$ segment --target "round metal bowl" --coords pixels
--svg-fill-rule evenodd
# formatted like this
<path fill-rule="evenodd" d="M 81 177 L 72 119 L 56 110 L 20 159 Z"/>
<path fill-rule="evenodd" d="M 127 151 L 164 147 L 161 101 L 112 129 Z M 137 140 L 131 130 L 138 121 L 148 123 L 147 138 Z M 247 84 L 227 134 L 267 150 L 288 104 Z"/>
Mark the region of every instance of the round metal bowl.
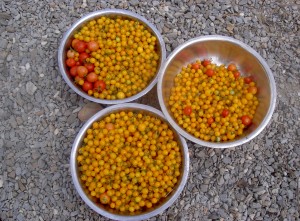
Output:
<path fill-rule="evenodd" d="M 147 219 L 161 213 L 166 209 L 173 204 L 173 203 L 178 197 L 182 191 L 186 183 L 188 175 L 189 169 L 189 157 L 187 145 L 185 139 L 180 136 L 172 127 L 166 120 L 161 112 L 156 109 L 146 105 L 139 104 L 133 103 L 123 104 L 114 105 L 102 110 L 89 119 L 84 125 L 79 132 L 73 144 L 71 154 L 70 160 L 70 164 L 72 179 L 76 189 L 81 197 L 85 202 L 88 206 L 98 213 L 108 218 L 115 220 L 142 220 Z M 176 139 L 181 149 L 182 161 L 181 174 L 176 185 L 171 193 L 159 204 L 151 209 L 136 215 L 131 215 L 117 214 L 110 210 L 105 208 L 96 202 L 96 200 L 89 195 L 82 184 L 80 178 L 77 160 L 78 151 L 84 138 L 86 134 L 87 129 L 91 127 L 94 122 L 102 119 L 112 113 L 122 112 L 120 111 L 130 111 L 142 113 L 145 113 L 151 116 L 155 116 L 168 124 L 173 131 Z"/>
<path fill-rule="evenodd" d="M 275 108 L 276 96 L 276 88 L 273 75 L 265 60 L 253 49 L 240 41 L 229 37 L 214 35 L 194 38 L 177 47 L 169 56 L 163 66 L 158 82 L 158 86 L 157 88 L 159 103 L 164 114 L 172 126 L 182 135 L 189 140 L 202 146 L 214 148 L 227 148 L 241 145 L 249 141 L 258 135 L 266 126 L 270 120 Z M 235 63 L 242 74 L 251 75 L 254 79 L 259 89 L 258 98 L 260 102 L 253 120 L 253 124 L 245 130 L 244 134 L 231 141 L 216 143 L 218 142 L 208 142 L 197 138 L 189 133 L 179 126 L 172 115 L 168 101 L 171 93 L 171 89 L 174 85 L 174 77 L 180 72 L 182 67 L 199 59 L 204 59 L 210 58 L 215 64 L 224 64 Z"/>
<path fill-rule="evenodd" d="M 157 82 L 158 74 L 159 73 L 166 56 L 166 52 L 165 45 L 163 39 L 161 35 L 155 27 L 148 21 L 143 17 L 137 14 L 130 11 L 118 9 L 104 9 L 106 10 L 101 10 L 90 13 L 84 16 L 75 22 L 71 27 L 64 35 L 60 43 L 58 51 L 58 61 L 59 69 L 63 77 L 66 82 L 76 93 L 85 98 L 91 101 L 99 103 L 108 105 L 112 104 L 116 104 L 129 102 L 137 99 L 141 97 L 151 90 Z M 81 27 L 90 21 L 98 18 L 103 16 L 112 17 L 110 18 L 120 17 L 131 20 L 137 21 L 141 23 L 156 37 L 157 41 L 157 50 L 160 58 L 159 61 L 156 74 L 150 82 L 147 87 L 138 93 L 130 97 L 123 99 L 109 100 L 105 99 L 101 99 L 90 96 L 74 83 L 71 77 L 67 73 L 67 67 L 65 63 L 66 57 L 66 52 L 70 47 L 73 35 L 80 30 Z"/>

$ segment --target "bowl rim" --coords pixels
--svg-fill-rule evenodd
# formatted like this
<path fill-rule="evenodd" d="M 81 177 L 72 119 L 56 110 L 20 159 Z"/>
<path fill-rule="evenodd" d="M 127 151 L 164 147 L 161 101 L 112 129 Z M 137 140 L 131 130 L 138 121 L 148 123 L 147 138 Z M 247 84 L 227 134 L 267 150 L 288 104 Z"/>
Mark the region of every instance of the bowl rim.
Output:
<path fill-rule="evenodd" d="M 128 10 L 120 9 L 104 9 L 102 10 L 98 10 L 87 14 L 83 16 L 74 22 L 70 28 L 64 33 L 62 38 L 60 42 L 57 54 L 58 56 L 57 58 L 58 62 L 59 70 L 65 81 L 77 94 L 89 100 L 97 103 L 109 105 L 114 104 L 126 103 L 140 98 L 150 91 L 154 87 L 158 80 L 159 74 L 161 73 L 161 69 L 166 58 L 166 49 L 164 41 L 162 36 L 155 26 L 144 17 L 134 12 Z M 109 14 L 113 14 L 126 16 L 134 18 L 143 22 L 150 29 L 154 32 L 157 38 L 159 44 L 161 48 L 161 61 L 158 67 L 157 72 L 155 76 L 149 84 L 143 90 L 136 94 L 130 97 L 123 99 L 109 100 L 96 98 L 88 95 L 76 87 L 73 82 L 69 79 L 68 74 L 64 71 L 63 62 L 64 46 L 69 38 L 71 33 L 75 30 L 84 22 L 93 18 L 103 16 Z"/>
<path fill-rule="evenodd" d="M 268 65 L 264 58 L 263 58 L 252 48 L 246 44 L 234 38 L 226 36 L 218 35 L 207 35 L 193 38 L 185 42 L 177 47 L 167 58 L 161 70 L 162 73 L 159 75 L 157 89 L 158 98 L 161 109 L 164 114 L 166 118 L 175 129 L 177 131 L 183 136 L 187 139 L 193 142 L 202 146 L 213 148 L 227 148 L 239 146 L 251 140 L 257 136 L 267 125 L 271 119 L 273 113 L 275 109 L 277 92 L 276 91 L 276 86 L 274 77 L 271 70 Z M 268 79 L 270 83 L 270 88 L 271 92 L 270 97 L 270 105 L 268 109 L 267 113 L 264 118 L 260 125 L 253 131 L 248 135 L 239 140 L 235 140 L 222 143 L 212 142 L 208 142 L 197 138 L 193 136 L 181 128 L 173 119 L 167 110 L 166 106 L 163 100 L 162 93 L 162 80 L 167 67 L 171 61 L 180 51 L 189 46 L 197 42 L 210 41 L 212 40 L 225 41 L 238 45 L 257 58 L 260 63 L 266 71 Z"/>
<path fill-rule="evenodd" d="M 108 218 L 116 220 L 126 220 L 130 221 L 143 220 L 157 215 L 161 213 L 165 210 L 172 205 L 179 196 L 184 188 L 186 184 L 189 172 L 189 163 L 190 165 L 189 154 L 187 144 L 185 139 L 173 128 L 176 133 L 177 133 L 181 143 L 182 143 L 182 149 L 184 161 L 182 178 L 177 189 L 175 190 L 174 195 L 167 200 L 164 204 L 150 212 L 138 215 L 131 216 L 129 215 L 116 215 L 98 207 L 87 197 L 82 188 L 76 171 L 76 154 L 78 150 L 81 138 L 84 136 L 85 132 L 92 124 L 95 121 L 99 118 L 108 114 L 114 111 L 119 110 L 122 108 L 133 108 L 135 109 L 153 113 L 157 115 L 163 119 L 167 122 L 165 117 L 162 112 L 150 106 L 136 103 L 127 103 L 123 104 L 119 104 L 108 107 L 98 112 L 89 119 L 82 127 L 78 133 L 73 143 L 70 158 L 70 167 L 72 179 L 75 188 L 85 203 L 96 212 Z M 169 123 L 171 127 L 173 126 Z"/>

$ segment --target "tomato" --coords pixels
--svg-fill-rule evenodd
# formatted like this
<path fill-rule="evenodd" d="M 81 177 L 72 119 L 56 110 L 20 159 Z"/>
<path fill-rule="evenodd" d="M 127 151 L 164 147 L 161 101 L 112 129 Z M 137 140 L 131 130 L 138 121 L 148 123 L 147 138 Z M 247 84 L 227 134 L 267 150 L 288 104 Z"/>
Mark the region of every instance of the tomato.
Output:
<path fill-rule="evenodd" d="M 75 79 L 75 83 L 83 85 L 80 83 L 84 82 L 84 79 L 78 76 L 76 76 Z"/>
<path fill-rule="evenodd" d="M 249 126 L 252 122 L 251 118 L 249 116 L 245 115 L 241 117 L 242 122 L 245 126 Z"/>
<path fill-rule="evenodd" d="M 202 65 L 205 67 L 209 65 L 210 63 L 211 65 L 211 61 L 210 60 L 206 60 L 206 59 L 202 61 Z"/>
<path fill-rule="evenodd" d="M 85 81 L 82 86 L 83 90 L 87 92 L 88 91 L 93 89 L 93 84 L 91 82 Z"/>
<path fill-rule="evenodd" d="M 84 63 L 86 59 L 87 58 L 91 57 L 89 56 L 90 55 L 85 52 L 81 53 L 79 55 L 79 61 L 82 63 Z"/>
<path fill-rule="evenodd" d="M 252 82 L 252 78 L 250 77 L 245 77 L 244 80 L 245 83 L 248 84 Z"/>
<path fill-rule="evenodd" d="M 110 197 L 106 194 L 108 193 L 102 193 L 100 196 L 100 202 L 103 204 L 108 204 L 110 201 Z"/>
<path fill-rule="evenodd" d="M 74 77 L 78 76 L 77 75 L 77 70 L 78 66 L 74 66 L 72 67 L 71 67 L 70 71 L 70 75 Z"/>
<path fill-rule="evenodd" d="M 210 117 L 211 118 L 208 118 L 207 122 L 209 125 L 213 123 L 214 122 L 214 118 Z"/>
<path fill-rule="evenodd" d="M 68 49 L 67 56 L 69 58 L 74 58 L 75 56 L 75 52 L 74 51 L 70 49 L 69 51 Z"/>
<path fill-rule="evenodd" d="M 79 62 L 78 60 L 76 63 L 76 66 L 80 66 L 81 64 L 80 60 Z"/>
<path fill-rule="evenodd" d="M 227 68 L 228 71 L 232 71 L 232 72 L 237 70 L 237 68 L 235 64 L 229 64 Z"/>
<path fill-rule="evenodd" d="M 91 41 L 87 43 L 87 47 L 90 51 L 94 52 L 92 51 L 97 51 L 99 48 L 99 44 L 95 41 Z"/>
<path fill-rule="evenodd" d="M 248 92 L 252 94 L 256 94 L 257 92 L 257 87 L 253 86 L 251 86 L 248 88 Z"/>
<path fill-rule="evenodd" d="M 109 130 L 113 130 L 114 128 L 114 124 L 110 123 L 107 123 L 105 126 L 106 129 Z"/>
<path fill-rule="evenodd" d="M 82 41 L 78 41 L 74 46 L 74 48 L 77 52 L 81 53 L 85 51 L 87 47 L 87 44 L 86 43 Z"/>
<path fill-rule="evenodd" d="M 88 69 L 84 66 L 78 66 L 77 71 L 78 76 L 83 77 L 85 77 L 88 73 Z"/>
<path fill-rule="evenodd" d="M 210 69 L 207 69 L 205 73 L 207 76 L 212 77 L 214 74 L 214 70 Z"/>
<path fill-rule="evenodd" d="M 229 110 L 228 109 L 224 109 L 222 112 L 222 116 L 225 117 L 227 117 L 229 114 Z"/>
<path fill-rule="evenodd" d="M 88 81 L 92 83 L 97 81 L 98 79 L 98 75 L 94 72 L 92 72 L 88 74 L 86 78 L 87 80 Z"/>
<path fill-rule="evenodd" d="M 72 41 L 72 47 L 75 48 L 75 45 L 81 40 L 75 39 Z"/>
<path fill-rule="evenodd" d="M 240 72 L 238 71 L 236 71 L 232 74 L 234 74 L 234 76 L 236 79 L 240 77 Z"/>
<path fill-rule="evenodd" d="M 76 61 L 72 58 L 68 58 L 66 61 L 67 66 L 72 67 L 76 65 Z"/>
<path fill-rule="evenodd" d="M 193 63 L 191 68 L 197 70 L 200 68 L 200 64 L 196 63 Z"/>
<path fill-rule="evenodd" d="M 103 80 L 99 80 L 95 82 L 94 85 L 94 91 L 101 92 L 106 89 L 106 85 L 104 81 Z"/>
<path fill-rule="evenodd" d="M 85 63 L 84 65 L 88 70 L 88 72 L 93 72 L 95 67 L 94 64 L 90 63 Z"/>
<path fill-rule="evenodd" d="M 192 108 L 190 106 L 186 106 L 183 111 L 185 115 L 190 115 L 192 112 Z"/>

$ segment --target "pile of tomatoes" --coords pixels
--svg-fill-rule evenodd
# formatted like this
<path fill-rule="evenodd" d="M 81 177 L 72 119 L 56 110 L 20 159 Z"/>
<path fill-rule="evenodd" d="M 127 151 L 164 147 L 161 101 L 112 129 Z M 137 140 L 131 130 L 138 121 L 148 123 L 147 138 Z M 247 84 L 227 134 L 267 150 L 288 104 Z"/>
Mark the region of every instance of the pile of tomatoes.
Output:
<path fill-rule="evenodd" d="M 92 90 L 100 93 L 106 89 L 106 83 L 102 80 L 98 80 L 98 76 L 94 71 L 95 65 L 86 61 L 86 59 L 90 57 L 90 54 L 86 51 L 91 52 L 96 51 L 100 48 L 96 41 L 92 41 L 87 43 L 77 39 L 72 40 L 72 48 L 67 51 L 66 65 L 70 68 L 69 71 L 70 76 L 72 76 L 77 84 L 81 86 L 83 90 L 87 92 Z"/>
<path fill-rule="evenodd" d="M 169 195 L 177 184 L 181 174 L 182 156 L 179 144 L 174 133 L 167 123 L 158 118 L 140 112 L 122 111 L 113 113 L 98 121 L 94 122 L 89 129 L 78 152 L 77 161 L 79 166 L 80 178 L 86 188 L 89 195 L 95 198 L 103 206 L 109 207 L 115 212 L 119 212 L 127 214 L 136 214 L 156 206 Z"/>
<path fill-rule="evenodd" d="M 179 125 L 196 137 L 204 140 L 216 142 L 232 140 L 243 134 L 245 129 L 250 126 L 259 102 L 257 97 L 258 89 L 251 76 L 243 77 L 240 73 L 235 64 L 223 65 L 219 66 L 206 59 L 202 61 L 197 61 L 182 68 L 181 72 L 175 77 L 175 84 L 171 91 L 171 95 L 169 100 L 169 104 L 174 117 Z"/>
<path fill-rule="evenodd" d="M 157 39 L 141 22 L 120 18 L 109 18 L 104 16 L 97 19 L 90 21 L 86 24 L 75 34 L 67 54 L 66 64 L 70 75 L 78 86 L 89 95 L 97 98 L 110 100 L 123 99 L 134 95 L 142 91 L 146 87 L 156 74 L 159 60 L 159 55 L 157 52 Z"/>

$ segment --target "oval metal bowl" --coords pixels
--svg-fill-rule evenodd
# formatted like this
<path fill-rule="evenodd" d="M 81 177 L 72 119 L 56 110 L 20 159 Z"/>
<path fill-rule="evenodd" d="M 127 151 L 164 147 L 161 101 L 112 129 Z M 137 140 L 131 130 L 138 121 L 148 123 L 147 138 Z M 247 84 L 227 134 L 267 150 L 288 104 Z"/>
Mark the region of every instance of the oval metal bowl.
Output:
<path fill-rule="evenodd" d="M 104 9 L 106 10 L 101 10 L 90 13 L 84 16 L 75 22 L 68 31 L 64 34 L 59 46 L 58 53 L 58 63 L 59 69 L 63 77 L 66 82 L 76 93 L 85 98 L 91 101 L 98 103 L 109 105 L 129 102 L 137 99 L 141 97 L 151 90 L 157 82 L 158 76 L 159 73 L 166 56 L 166 52 L 165 45 L 163 39 L 161 35 L 155 27 L 148 21 L 143 17 L 133 12 L 127 10 L 115 9 Z M 159 61 L 156 74 L 146 87 L 138 93 L 130 97 L 123 99 L 110 100 L 104 99 L 100 99 L 89 95 L 85 92 L 73 82 L 72 78 L 67 74 L 67 67 L 65 63 L 67 50 L 70 48 L 72 37 L 81 27 L 90 21 L 98 18 L 103 16 L 112 17 L 110 18 L 120 17 L 131 20 L 138 21 L 144 25 L 157 39 L 157 50 L 160 58 Z"/>
<path fill-rule="evenodd" d="M 159 103 L 164 114 L 172 126 L 182 135 L 189 140 L 202 146 L 214 148 L 227 148 L 241 145 L 249 141 L 258 135 L 266 126 L 270 120 L 275 108 L 276 98 L 276 88 L 273 75 L 265 60 L 253 49 L 247 45 L 233 38 L 223 36 L 213 35 L 194 38 L 177 47 L 168 57 L 161 70 L 157 88 Z M 245 74 L 251 74 L 253 77 L 259 89 L 258 98 L 260 102 L 253 119 L 253 124 L 245 131 L 243 135 L 231 141 L 216 143 L 218 142 L 210 142 L 199 139 L 189 133 L 179 126 L 172 115 L 168 101 L 171 91 L 171 89 L 174 85 L 174 77 L 180 72 L 182 67 L 193 62 L 198 59 L 204 59 L 210 58 L 215 64 L 224 64 L 235 63 L 240 71 Z"/>
<path fill-rule="evenodd" d="M 108 218 L 116 220 L 144 220 L 154 216 L 162 212 L 174 203 L 182 191 L 186 183 L 188 175 L 189 169 L 189 157 L 187 145 L 185 139 L 180 136 L 172 127 L 166 120 L 161 112 L 156 109 L 146 105 L 139 104 L 133 103 L 128 104 L 120 104 L 111 106 L 99 112 L 89 119 L 84 125 L 79 132 L 73 144 L 71 154 L 70 161 L 70 165 L 72 177 L 73 182 L 78 193 L 88 206 L 98 213 Z M 91 127 L 94 122 L 102 119 L 112 113 L 122 112 L 120 111 L 126 111 L 141 112 L 158 118 L 167 123 L 173 131 L 176 139 L 179 144 L 182 157 L 182 161 L 181 174 L 176 185 L 171 193 L 157 206 L 139 214 L 135 215 L 127 215 L 114 213 L 112 210 L 107 209 L 96 202 L 96 199 L 91 197 L 87 192 L 82 184 L 80 179 L 78 166 L 76 158 L 78 154 L 78 150 L 86 134 L 87 129 Z"/>

